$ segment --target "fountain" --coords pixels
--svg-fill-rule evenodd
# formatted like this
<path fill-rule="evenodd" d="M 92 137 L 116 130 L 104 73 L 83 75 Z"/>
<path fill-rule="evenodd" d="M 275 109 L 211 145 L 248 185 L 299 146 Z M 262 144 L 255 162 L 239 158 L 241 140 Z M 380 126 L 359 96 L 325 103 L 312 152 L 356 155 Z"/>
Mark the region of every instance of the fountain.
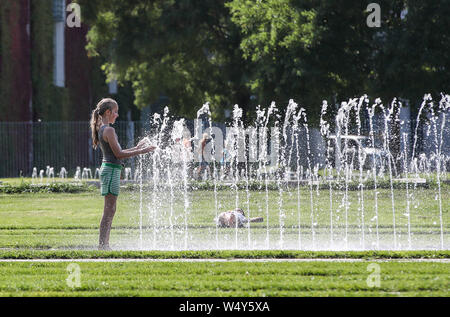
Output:
<path fill-rule="evenodd" d="M 185 119 L 171 119 L 167 106 L 162 114 L 154 114 L 146 139 L 158 148 L 152 153 L 139 157 L 133 179 L 139 184 L 139 207 L 138 234 L 131 233 L 130 239 L 122 242 L 124 248 L 174 250 L 187 249 L 283 249 L 306 250 L 356 250 L 449 249 L 449 188 L 446 182 L 450 148 L 445 141 L 450 135 L 447 120 L 450 107 L 450 97 L 444 94 L 437 104 L 427 94 L 420 107 L 413 130 L 406 127 L 410 124 L 400 117 L 402 103 L 395 99 L 386 107 L 379 98 L 371 102 L 367 96 L 351 99 L 334 108 L 323 102 L 320 115 L 320 129 L 314 129 L 309 124 L 306 110 L 291 99 L 285 109 L 278 109 L 274 102 L 267 108 L 257 107 L 255 119 L 251 125 L 244 126 L 242 109 L 238 105 L 234 105 L 231 123 L 224 128 L 213 124 L 209 104 L 204 104 L 197 113 L 192 138 Z M 218 228 L 213 221 L 220 212 L 241 207 L 247 217 L 264 217 L 264 222 L 248 224 L 243 228 Z M 210 172 L 198 181 L 193 179 L 191 171 L 203 161 L 207 162 Z M 211 138 L 201 156 L 199 142 L 204 133 Z M 131 179 L 131 170 L 125 170 L 125 179 Z"/>
<path fill-rule="evenodd" d="M 62 167 L 59 173 L 60 178 L 63 179 L 67 178 L 67 170 L 63 167 Z"/>
<path fill-rule="evenodd" d="M 81 168 L 78 166 L 77 165 L 76 171 L 74 177 L 74 178 L 76 181 L 80 181 L 82 176 L 81 174 L 82 172 L 81 173 Z"/>
<path fill-rule="evenodd" d="M 83 168 L 82 174 L 81 175 L 81 179 L 84 180 L 92 179 L 92 172 L 90 168 L 85 168 L 87 167 Z"/>
<path fill-rule="evenodd" d="M 124 180 L 131 180 L 131 168 L 127 167 L 124 170 Z"/>
<path fill-rule="evenodd" d="M 54 180 L 54 167 L 50 167 L 48 172 L 48 176 L 47 174 L 48 179 L 49 179 L 51 178 L 53 182 Z"/>
<path fill-rule="evenodd" d="M 100 168 L 96 168 L 94 176 L 95 179 L 99 179 L 100 177 Z"/>
<path fill-rule="evenodd" d="M 32 176 L 32 182 L 33 184 L 36 180 L 38 176 L 37 169 L 36 167 L 33 167 Z"/>

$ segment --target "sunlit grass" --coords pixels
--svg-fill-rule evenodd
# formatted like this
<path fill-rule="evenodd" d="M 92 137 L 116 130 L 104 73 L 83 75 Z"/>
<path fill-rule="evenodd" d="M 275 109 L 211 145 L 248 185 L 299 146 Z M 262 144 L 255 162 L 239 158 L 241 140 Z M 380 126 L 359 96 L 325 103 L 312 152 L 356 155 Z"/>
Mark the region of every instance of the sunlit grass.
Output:
<path fill-rule="evenodd" d="M 48 263 L 40 262 L 0 262 L 0 296 L 236 296 L 447 296 L 450 275 L 448 263 L 421 262 L 417 263 L 376 262 L 380 267 L 380 287 L 370 287 L 367 283 L 368 274 L 367 265 L 375 260 L 404 259 L 449 259 L 449 251 L 327 251 L 323 252 L 280 250 L 129 251 L 139 247 L 140 210 L 143 216 L 142 226 L 147 249 L 151 249 L 154 236 L 170 250 L 170 244 L 185 237 L 184 217 L 188 215 L 188 235 L 201 240 L 227 239 L 229 249 L 234 249 L 236 236 L 241 244 L 249 238 L 264 240 L 268 232 L 275 248 L 282 229 L 285 239 L 296 239 L 299 232 L 305 236 L 311 235 L 313 219 L 316 223 L 317 234 L 327 238 L 331 219 L 335 228 L 335 240 L 342 239 L 345 226 L 345 206 L 343 202 L 348 201 L 348 228 L 353 237 L 360 238 L 364 213 L 366 239 L 373 239 L 375 206 L 378 210 L 379 234 L 386 240 L 392 240 L 392 197 L 389 189 L 378 189 L 376 206 L 374 190 L 348 191 L 348 200 L 344 195 L 345 191 L 312 190 L 307 187 L 300 188 L 300 201 L 296 187 L 285 190 L 236 191 L 232 189 L 218 191 L 190 191 L 186 193 L 176 189 L 172 198 L 166 192 L 140 191 L 121 191 L 111 234 L 112 247 L 117 251 L 103 252 L 95 250 L 98 242 L 98 229 L 103 209 L 103 198 L 97 191 L 73 194 L 53 193 L 0 194 L 0 258 L 6 261 L 13 259 L 69 259 L 70 262 Z M 415 239 L 427 234 L 438 238 L 433 243 L 439 243 L 439 203 L 436 189 L 417 188 L 407 201 L 405 190 L 396 189 L 394 193 L 397 231 L 405 243 L 408 229 L 405 213 L 409 201 L 411 230 Z M 364 262 L 284 262 L 280 263 L 240 262 L 161 262 L 115 262 L 97 263 L 76 261 L 89 258 L 134 259 L 232 259 L 341 258 L 364 259 Z M 217 212 L 234 208 L 237 202 L 251 217 L 262 216 L 266 220 L 247 229 L 217 229 L 213 221 Z M 68 277 L 67 264 L 78 263 L 81 270 L 81 287 L 70 288 L 66 281 Z M 442 193 L 442 216 L 447 246 L 449 225 L 449 192 L 445 189 Z M 177 233 L 172 241 L 170 222 Z M 190 203 L 186 208 L 184 202 L 185 194 Z"/>
<path fill-rule="evenodd" d="M 380 270 L 380 282 L 379 287 L 366 283 L 370 272 L 366 271 L 370 262 L 360 263 L 324 262 L 280 263 L 230 262 L 220 263 L 208 262 L 186 263 L 152 263 L 142 262 L 78 263 L 74 260 L 79 265 L 80 271 L 79 287 L 71 287 L 67 282 L 69 275 L 67 262 L 53 263 L 34 262 L 30 263 L 0 263 L 0 296 L 178 296 L 194 297 L 199 296 L 336 296 L 447 296 L 450 270 L 448 264 L 438 263 L 378 263 Z"/>
<path fill-rule="evenodd" d="M 268 234 L 275 247 L 280 238 L 295 240 L 299 234 L 308 237 L 312 231 L 325 238 L 333 225 L 336 241 L 343 238 L 346 227 L 353 238 L 359 238 L 364 230 L 367 241 L 373 242 L 377 230 L 383 240 L 392 240 L 394 211 L 396 230 L 403 245 L 407 244 L 409 232 L 413 243 L 425 235 L 436 238 L 435 242 L 439 248 L 440 222 L 439 202 L 437 190 L 421 188 L 409 192 L 409 202 L 405 190 L 398 189 L 394 191 L 394 210 L 392 210 L 392 195 L 389 189 L 378 189 L 375 203 L 375 190 L 349 191 L 346 198 L 345 191 L 311 190 L 307 187 L 298 191 L 295 187 L 280 191 L 246 191 L 222 190 L 217 192 L 196 190 L 185 193 L 176 190 L 172 198 L 165 192 L 146 191 L 141 193 L 137 191 L 123 191 L 119 197 L 111 238 L 116 244 L 128 240 L 127 247 L 137 247 L 141 214 L 144 239 L 166 239 L 168 249 L 173 239 L 183 239 L 186 233 L 186 223 L 189 236 L 198 239 L 214 240 L 219 233 L 221 239 L 227 235 L 233 249 L 236 236 L 243 241 L 247 241 L 249 235 L 255 239 L 264 240 Z M 103 210 L 104 198 L 95 192 L 72 194 L 54 193 L 0 194 L 0 248 L 95 248 L 98 237 L 98 229 Z M 215 229 L 214 218 L 219 212 L 235 208 L 236 202 L 251 217 L 264 217 L 264 223 L 252 224 L 251 229 Z M 441 194 L 442 221 L 447 246 L 449 225 L 450 193 L 445 189 Z M 190 203 L 186 208 L 184 201 L 185 195 Z M 172 226 L 178 235 L 171 236 Z"/>

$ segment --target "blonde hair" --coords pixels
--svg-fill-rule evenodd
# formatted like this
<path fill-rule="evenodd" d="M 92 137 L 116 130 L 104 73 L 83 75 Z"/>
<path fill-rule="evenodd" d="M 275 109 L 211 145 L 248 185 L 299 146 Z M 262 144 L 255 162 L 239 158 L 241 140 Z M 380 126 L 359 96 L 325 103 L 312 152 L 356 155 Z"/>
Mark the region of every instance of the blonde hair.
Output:
<path fill-rule="evenodd" d="M 118 106 L 117 102 L 113 99 L 109 98 L 103 98 L 97 105 L 95 109 L 92 112 L 91 116 L 90 125 L 92 136 L 93 148 L 96 149 L 98 145 L 99 140 L 98 136 L 99 124 L 99 117 L 101 117 L 107 110 L 111 110 L 116 104 Z"/>

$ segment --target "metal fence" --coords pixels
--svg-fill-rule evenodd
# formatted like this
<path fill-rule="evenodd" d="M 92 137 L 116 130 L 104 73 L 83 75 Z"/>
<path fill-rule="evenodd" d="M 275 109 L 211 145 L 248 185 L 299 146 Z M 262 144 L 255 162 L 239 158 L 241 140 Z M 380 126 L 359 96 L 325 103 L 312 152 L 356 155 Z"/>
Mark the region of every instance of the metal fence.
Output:
<path fill-rule="evenodd" d="M 101 162 L 101 149 L 93 150 L 89 122 L 0 122 L 0 177 L 6 177 L 31 176 L 34 167 L 45 170 L 47 165 L 53 167 L 56 174 L 63 166 L 72 175 L 75 171 L 77 166 L 93 168 L 98 167 Z M 135 144 L 135 138 L 143 134 L 143 123 L 139 121 L 116 122 L 114 126 L 120 143 L 124 148 Z"/>
<path fill-rule="evenodd" d="M 34 166 L 38 172 L 42 170 L 47 171 L 47 165 L 54 168 L 55 178 L 63 166 L 68 171 L 69 177 L 74 175 L 77 168 L 89 168 L 93 171 L 101 165 L 101 149 L 93 150 L 89 122 L 82 122 L 0 122 L 0 177 L 31 177 Z M 432 159 L 436 152 L 436 146 L 440 142 L 445 162 L 450 163 L 450 115 L 445 125 L 441 119 L 437 119 L 438 130 L 445 126 L 442 132 L 442 140 L 438 142 L 433 133 L 427 133 L 431 126 L 427 123 L 423 132 L 420 128 L 416 154 L 424 154 L 428 160 Z M 303 129 L 299 129 L 299 146 L 301 150 L 299 163 L 305 165 L 307 161 L 307 156 L 302 154 L 310 147 L 309 159 L 312 166 L 325 166 L 326 146 L 319 129 L 311 128 L 307 138 Z M 148 134 L 152 128 L 150 121 L 117 121 L 114 125 L 120 143 L 123 148 L 133 147 L 137 143 L 138 138 Z M 193 120 L 186 120 L 185 123 L 192 136 L 196 133 L 201 136 L 202 131 L 209 125 L 205 120 L 195 124 Z M 226 126 L 222 123 L 213 123 L 213 126 L 218 127 L 226 137 Z M 134 170 L 135 165 L 135 158 L 130 158 L 123 162 Z M 395 138 L 391 143 L 395 144 L 395 139 L 402 149 L 402 138 Z M 410 134 L 407 146 L 411 148 L 412 144 L 412 138 Z M 288 140 L 286 153 L 295 153 L 295 151 L 289 151 L 289 142 Z M 194 131 L 201 125 L 201 131 Z M 271 148 L 269 145 L 266 151 L 271 152 Z M 252 142 L 258 142 L 256 137 Z M 308 139 L 310 146 L 306 144 Z M 292 158 L 291 162 L 297 161 Z M 404 153 L 399 151 L 398 155 Z"/>

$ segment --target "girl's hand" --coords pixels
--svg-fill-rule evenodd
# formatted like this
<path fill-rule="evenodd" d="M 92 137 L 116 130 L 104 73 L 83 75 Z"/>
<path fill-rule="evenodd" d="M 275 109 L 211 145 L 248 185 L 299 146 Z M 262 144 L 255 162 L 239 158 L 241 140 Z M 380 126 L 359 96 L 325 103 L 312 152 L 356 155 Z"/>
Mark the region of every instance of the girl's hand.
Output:
<path fill-rule="evenodd" d="M 138 142 L 137 146 L 135 147 L 139 149 L 140 149 L 145 147 L 149 145 L 149 139 L 146 137 L 144 138 Z"/>
<path fill-rule="evenodd" d="M 153 151 L 156 149 L 156 146 L 150 145 L 143 145 L 145 146 L 141 148 L 141 154 L 145 154 Z"/>

